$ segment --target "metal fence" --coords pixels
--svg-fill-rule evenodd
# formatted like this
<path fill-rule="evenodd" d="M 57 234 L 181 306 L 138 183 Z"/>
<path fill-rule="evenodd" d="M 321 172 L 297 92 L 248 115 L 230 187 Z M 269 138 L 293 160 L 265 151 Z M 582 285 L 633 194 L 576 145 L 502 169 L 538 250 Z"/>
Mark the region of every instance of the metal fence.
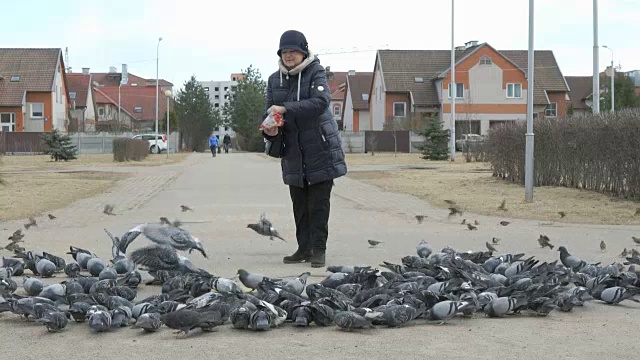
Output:
<path fill-rule="evenodd" d="M 341 131 L 341 135 L 344 151 L 348 153 L 363 153 L 371 151 L 390 152 L 394 151 L 408 153 L 415 153 L 420 152 L 419 146 L 424 143 L 424 138 L 418 134 L 408 131 L 396 131 L 394 136 L 393 131 L 377 131 L 368 130 L 359 132 L 345 131 Z"/>
<path fill-rule="evenodd" d="M 46 146 L 41 139 L 41 132 L 0 132 L 0 153 L 9 154 L 41 154 L 46 150 Z M 134 133 L 125 133 L 115 134 L 102 132 L 104 133 L 77 133 L 69 134 L 73 145 L 77 147 L 79 154 L 93 154 L 112 153 L 113 147 L 113 140 L 116 138 L 125 137 L 129 138 L 137 134 Z M 175 153 L 179 139 L 179 132 L 174 132 L 169 134 L 168 143 L 168 149 L 169 153 Z"/>

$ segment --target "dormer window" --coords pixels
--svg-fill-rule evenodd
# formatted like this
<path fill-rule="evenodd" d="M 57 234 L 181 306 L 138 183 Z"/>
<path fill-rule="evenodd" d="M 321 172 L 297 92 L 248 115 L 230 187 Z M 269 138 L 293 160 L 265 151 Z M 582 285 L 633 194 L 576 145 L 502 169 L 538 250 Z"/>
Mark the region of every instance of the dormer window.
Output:
<path fill-rule="evenodd" d="M 10 81 L 11 82 L 19 82 L 20 80 L 20 76 L 11 76 Z"/>
<path fill-rule="evenodd" d="M 418 76 L 414 77 L 414 81 L 417 83 L 423 83 L 424 81 L 423 77 L 416 77 Z"/>
<path fill-rule="evenodd" d="M 482 56 L 479 61 L 479 64 L 482 65 L 491 65 L 492 63 L 492 59 L 487 56 Z"/>

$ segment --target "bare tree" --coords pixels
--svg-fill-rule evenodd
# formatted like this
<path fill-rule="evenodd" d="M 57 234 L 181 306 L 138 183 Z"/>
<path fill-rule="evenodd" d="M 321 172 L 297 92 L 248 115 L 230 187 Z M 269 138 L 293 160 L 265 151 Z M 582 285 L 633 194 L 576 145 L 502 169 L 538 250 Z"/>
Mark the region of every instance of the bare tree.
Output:
<path fill-rule="evenodd" d="M 377 133 L 372 131 L 371 133 L 370 131 L 370 136 L 367 138 L 367 142 L 369 146 L 370 152 L 371 150 L 371 155 L 374 156 L 375 150 L 377 148 L 378 142 L 379 141 Z"/>

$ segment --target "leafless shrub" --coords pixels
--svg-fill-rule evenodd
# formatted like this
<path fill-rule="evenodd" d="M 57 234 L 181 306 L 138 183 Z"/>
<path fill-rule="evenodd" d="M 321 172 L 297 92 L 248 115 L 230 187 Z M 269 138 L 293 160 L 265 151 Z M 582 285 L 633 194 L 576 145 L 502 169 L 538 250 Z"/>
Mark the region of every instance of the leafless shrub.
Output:
<path fill-rule="evenodd" d="M 615 113 L 583 114 L 557 119 L 540 119 L 534 121 L 534 184 L 540 186 L 561 186 L 589 190 L 629 199 L 640 200 L 640 109 L 626 109 Z M 491 163 L 495 176 L 520 184 L 524 184 L 525 140 L 526 124 L 522 122 L 497 126 L 491 129 L 486 144 L 487 160 Z"/>

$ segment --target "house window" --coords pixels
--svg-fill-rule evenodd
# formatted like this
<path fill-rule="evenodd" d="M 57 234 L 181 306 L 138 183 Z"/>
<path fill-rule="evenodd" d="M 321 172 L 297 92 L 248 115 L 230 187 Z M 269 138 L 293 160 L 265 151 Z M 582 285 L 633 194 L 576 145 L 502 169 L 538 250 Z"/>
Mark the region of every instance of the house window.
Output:
<path fill-rule="evenodd" d="M 456 98 L 463 98 L 464 90 L 464 84 L 462 83 L 456 83 Z M 449 83 L 448 96 L 450 99 L 451 97 L 451 87 Z"/>
<path fill-rule="evenodd" d="M 522 96 L 522 84 L 518 83 L 507 83 L 507 98 L 521 98 Z"/>
<path fill-rule="evenodd" d="M 369 99 L 369 94 L 362 94 L 362 100 L 364 101 L 368 101 Z"/>
<path fill-rule="evenodd" d="M 492 59 L 487 56 L 482 56 L 479 61 L 479 64 L 482 65 L 491 65 L 492 63 Z"/>
<path fill-rule="evenodd" d="M 545 117 L 557 117 L 557 103 L 550 103 L 545 109 Z"/>
<path fill-rule="evenodd" d="M 220 104 L 219 103 L 215 103 L 214 106 L 215 108 L 219 108 Z"/>
<path fill-rule="evenodd" d="M 215 99 L 219 99 L 219 95 L 215 95 L 214 97 Z"/>
<path fill-rule="evenodd" d="M 135 106 L 133 110 L 135 114 L 136 113 L 141 113 L 142 111 L 142 107 L 140 106 Z"/>
<path fill-rule="evenodd" d="M 104 109 L 105 108 L 101 107 L 98 110 L 98 115 L 100 116 L 104 116 Z"/>
<path fill-rule="evenodd" d="M 69 92 L 69 95 L 70 99 L 75 99 L 76 97 L 76 92 Z"/>
<path fill-rule="evenodd" d="M 20 76 L 11 76 L 10 81 L 11 82 L 16 82 L 20 81 Z"/>
<path fill-rule="evenodd" d="M 44 116 L 44 103 L 32 103 L 31 106 L 31 118 L 43 118 Z"/>
<path fill-rule="evenodd" d="M 415 77 L 414 79 L 416 83 L 423 83 L 424 81 L 423 77 Z"/>
<path fill-rule="evenodd" d="M 406 115 L 406 103 L 404 102 L 394 102 L 393 105 L 393 116 L 396 117 L 405 117 Z"/>
<path fill-rule="evenodd" d="M 15 131 L 15 113 L 0 113 L 0 132 L 11 132 Z"/>
<path fill-rule="evenodd" d="M 340 116 L 341 114 L 341 106 L 339 105 L 335 105 L 333 109 L 334 109 L 334 116 Z"/>
<path fill-rule="evenodd" d="M 225 92 L 228 91 L 229 88 L 228 87 L 224 87 L 224 90 Z"/>
<path fill-rule="evenodd" d="M 219 87 L 215 87 L 214 90 L 214 91 L 218 92 L 219 91 Z"/>

